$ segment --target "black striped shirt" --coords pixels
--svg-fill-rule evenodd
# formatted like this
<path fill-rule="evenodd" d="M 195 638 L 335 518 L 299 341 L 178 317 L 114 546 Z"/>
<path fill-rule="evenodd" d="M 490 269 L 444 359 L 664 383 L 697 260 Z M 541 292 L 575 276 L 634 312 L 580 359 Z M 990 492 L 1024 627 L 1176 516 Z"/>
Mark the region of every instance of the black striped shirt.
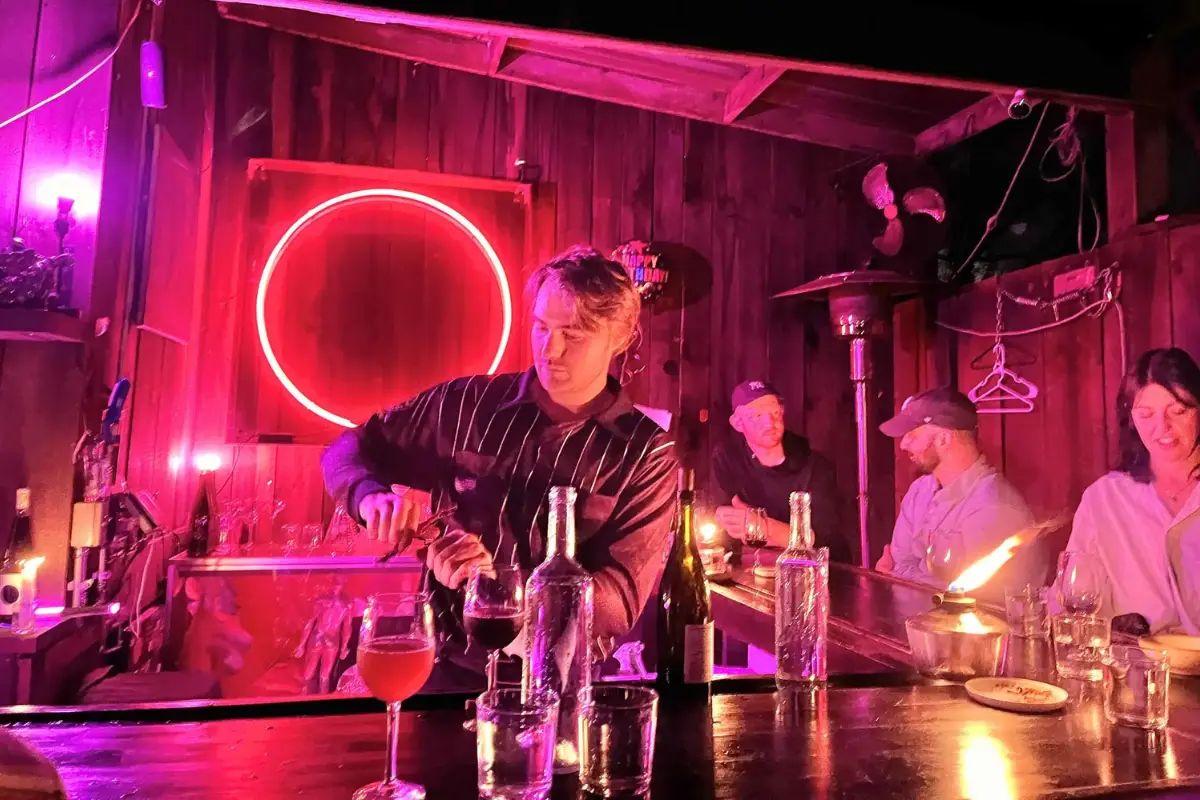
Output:
<path fill-rule="evenodd" d="M 455 526 L 478 535 L 498 563 L 518 563 L 526 573 L 541 562 L 546 551 L 548 493 L 552 485 L 576 487 L 576 559 L 593 574 L 595 593 L 594 633 L 598 637 L 621 636 L 633 625 L 657 583 L 667 555 L 678 465 L 669 435 L 634 407 L 615 380 L 587 410 L 572 416 L 548 402 L 532 368 L 523 373 L 463 378 L 438 385 L 346 432 L 331 444 L 322 459 L 325 481 L 332 495 L 356 516 L 360 500 L 371 492 L 387 492 L 393 482 L 431 492 L 434 512 L 456 503 Z M 438 611 L 440 636 L 466 645 L 461 626 L 461 593 L 448 591 L 426 573 Z"/>

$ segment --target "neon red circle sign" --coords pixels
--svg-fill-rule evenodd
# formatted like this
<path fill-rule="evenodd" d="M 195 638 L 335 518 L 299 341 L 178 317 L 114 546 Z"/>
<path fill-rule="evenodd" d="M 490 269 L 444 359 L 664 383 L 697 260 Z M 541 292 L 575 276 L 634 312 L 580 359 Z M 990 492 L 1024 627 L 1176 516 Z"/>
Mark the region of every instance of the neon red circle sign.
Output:
<path fill-rule="evenodd" d="M 291 396 L 312 413 L 328 421 L 347 428 L 355 427 L 355 423 L 324 408 L 305 395 L 288 376 L 281 366 L 271 345 L 266 323 L 266 299 L 272 277 L 279 262 L 290 243 L 310 224 L 337 209 L 382 200 L 416 204 L 441 214 L 469 236 L 487 260 L 491 267 L 501 294 L 503 318 L 500 340 L 488 373 L 494 373 L 503 357 L 511 331 L 512 319 L 512 307 L 507 275 L 499 258 L 491 244 L 479 229 L 457 210 L 431 197 L 404 190 L 380 188 L 355 191 L 334 197 L 310 209 L 294 222 L 275 245 L 265 265 L 258 287 L 256 303 L 256 319 L 258 335 L 263 352 L 273 373 Z"/>

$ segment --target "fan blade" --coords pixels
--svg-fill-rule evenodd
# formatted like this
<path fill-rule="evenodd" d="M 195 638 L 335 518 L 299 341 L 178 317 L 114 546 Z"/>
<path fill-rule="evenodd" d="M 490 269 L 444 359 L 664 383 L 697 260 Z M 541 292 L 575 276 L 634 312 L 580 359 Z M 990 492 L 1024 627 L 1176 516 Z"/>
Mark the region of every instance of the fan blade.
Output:
<path fill-rule="evenodd" d="M 894 194 L 887 181 L 887 163 L 880 163 L 870 169 L 864 178 L 862 186 L 864 195 L 877 209 L 883 209 L 894 203 Z"/>
<path fill-rule="evenodd" d="M 946 213 L 945 204 L 941 195 L 931 187 L 919 187 L 907 192 L 903 199 L 903 205 L 906 211 L 911 214 L 926 214 L 939 223 L 944 221 Z"/>
<path fill-rule="evenodd" d="M 893 256 L 899 252 L 903 244 L 904 237 L 902 224 L 899 219 L 890 219 L 882 235 L 873 239 L 874 246 L 884 255 Z"/>

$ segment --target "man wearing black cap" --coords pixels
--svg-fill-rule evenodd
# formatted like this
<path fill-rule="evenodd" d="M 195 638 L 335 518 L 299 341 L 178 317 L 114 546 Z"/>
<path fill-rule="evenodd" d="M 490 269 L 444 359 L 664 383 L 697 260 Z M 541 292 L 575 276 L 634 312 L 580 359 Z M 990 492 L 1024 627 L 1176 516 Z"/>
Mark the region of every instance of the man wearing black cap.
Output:
<path fill-rule="evenodd" d="M 733 391 L 730 424 L 741 435 L 728 440 L 714 454 L 714 474 L 720 493 L 716 520 L 728 534 L 739 540 L 744 538 L 745 508 L 763 508 L 770 519 L 767 539 L 770 546 L 785 547 L 788 539 L 789 495 L 795 491 L 806 491 L 812 496 L 812 523 L 818 546 L 829 546 L 831 559 L 848 562 L 853 559 L 853 549 L 844 529 L 840 498 L 833 466 L 824 456 L 812 450 L 806 438 L 784 429 L 784 407 L 780 394 L 766 381 L 753 380 L 741 383 Z"/>
<path fill-rule="evenodd" d="M 923 475 L 914 481 L 902 501 L 891 542 L 876 565 L 876 570 L 943 588 L 954 576 L 946 577 L 991 551 L 1009 537 L 1034 524 L 1032 513 L 1019 492 L 981 453 L 977 439 L 978 412 L 968 397 L 953 389 L 943 387 L 908 397 L 899 413 L 879 427 L 884 434 L 900 441 L 900 445 Z M 1043 566 L 1016 558 L 995 584 L 1037 582 Z M 939 575 L 931 568 L 930 543 L 938 545 L 933 552 L 949 567 Z"/>

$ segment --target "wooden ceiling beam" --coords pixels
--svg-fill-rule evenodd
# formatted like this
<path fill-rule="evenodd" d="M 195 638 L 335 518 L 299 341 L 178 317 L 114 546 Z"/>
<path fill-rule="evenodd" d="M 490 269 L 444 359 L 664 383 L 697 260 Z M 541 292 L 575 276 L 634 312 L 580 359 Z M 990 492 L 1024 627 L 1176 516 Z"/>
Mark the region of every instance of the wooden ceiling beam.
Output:
<path fill-rule="evenodd" d="M 989 95 L 921 132 L 915 138 L 915 154 L 920 157 L 948 148 L 1009 119 L 1009 108 L 1013 96 Z M 1042 100 L 1026 96 L 1026 103 L 1031 107 L 1039 106 Z"/>
<path fill-rule="evenodd" d="M 607 66 L 579 63 L 595 56 L 565 60 L 566 53 L 547 54 L 523 49 L 523 42 L 499 36 L 487 38 L 368 22 L 300 10 L 238 4 L 222 7 L 224 18 L 441 67 L 487 75 L 522 84 L 661 113 L 746 129 L 834 148 L 892 155 L 913 153 L 913 135 L 887 127 L 886 119 L 864 114 L 851 103 L 817 102 L 792 107 L 771 102 L 769 92 L 787 70 L 772 64 L 740 72 L 744 77 L 715 90 L 687 82 L 666 81 L 658 72 L 653 76 L 634 74 Z M 696 73 L 686 65 L 659 65 L 673 70 Z"/>
<path fill-rule="evenodd" d="M 496 36 L 487 41 L 487 47 L 488 51 L 487 70 L 488 74 L 492 76 L 497 75 L 504 61 L 508 44 L 508 37 L 502 36 Z"/>
<path fill-rule="evenodd" d="M 733 124 L 748 109 L 750 105 L 788 71 L 780 66 L 759 66 L 753 68 L 729 90 L 724 100 L 723 119 L 724 124 Z"/>

